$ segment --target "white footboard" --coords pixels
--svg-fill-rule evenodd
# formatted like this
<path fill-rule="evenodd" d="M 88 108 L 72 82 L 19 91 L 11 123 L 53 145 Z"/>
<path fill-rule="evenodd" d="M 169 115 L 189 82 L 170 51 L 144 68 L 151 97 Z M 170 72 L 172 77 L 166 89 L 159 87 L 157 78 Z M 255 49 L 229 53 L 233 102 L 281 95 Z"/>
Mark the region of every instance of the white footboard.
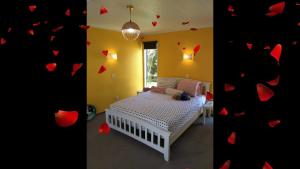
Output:
<path fill-rule="evenodd" d="M 164 159 L 169 162 L 170 156 L 170 132 L 166 130 L 158 128 L 147 122 L 137 118 L 122 113 L 122 114 L 113 111 L 109 109 L 107 109 L 105 113 L 106 113 L 106 122 L 109 124 L 110 128 L 114 129 L 127 135 L 143 143 L 164 154 Z"/>

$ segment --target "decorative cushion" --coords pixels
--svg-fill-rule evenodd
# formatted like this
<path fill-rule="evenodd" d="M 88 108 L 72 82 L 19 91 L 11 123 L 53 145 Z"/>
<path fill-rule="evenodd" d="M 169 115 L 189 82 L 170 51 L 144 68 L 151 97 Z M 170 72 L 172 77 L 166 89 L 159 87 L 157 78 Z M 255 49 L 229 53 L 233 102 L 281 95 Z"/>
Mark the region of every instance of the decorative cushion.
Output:
<path fill-rule="evenodd" d="M 175 90 L 177 82 L 176 78 L 168 78 L 158 77 L 158 81 L 157 86 L 159 87 L 170 88 L 174 88 Z"/>
<path fill-rule="evenodd" d="M 193 97 L 198 95 L 197 92 L 198 94 L 198 89 L 201 83 L 199 81 L 188 79 L 184 79 L 182 80 L 178 83 L 177 88 L 179 90 L 185 91 L 187 93 L 191 96 Z"/>

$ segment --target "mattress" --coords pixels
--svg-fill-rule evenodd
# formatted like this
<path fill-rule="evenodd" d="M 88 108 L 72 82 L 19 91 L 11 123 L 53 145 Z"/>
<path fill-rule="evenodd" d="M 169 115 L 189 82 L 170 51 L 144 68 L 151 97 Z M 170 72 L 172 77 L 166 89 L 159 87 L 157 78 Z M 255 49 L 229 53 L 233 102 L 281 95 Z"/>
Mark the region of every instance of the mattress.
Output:
<path fill-rule="evenodd" d="M 184 101 L 174 100 L 170 95 L 155 93 L 148 91 L 149 92 L 144 92 L 136 96 L 131 97 L 121 100 L 110 105 L 110 109 L 120 113 L 124 113 L 146 121 L 160 128 L 167 130 L 171 132 L 175 132 L 182 126 L 187 122 L 196 114 L 200 111 L 200 109 L 205 102 L 205 96 L 192 97 L 190 101 Z"/>

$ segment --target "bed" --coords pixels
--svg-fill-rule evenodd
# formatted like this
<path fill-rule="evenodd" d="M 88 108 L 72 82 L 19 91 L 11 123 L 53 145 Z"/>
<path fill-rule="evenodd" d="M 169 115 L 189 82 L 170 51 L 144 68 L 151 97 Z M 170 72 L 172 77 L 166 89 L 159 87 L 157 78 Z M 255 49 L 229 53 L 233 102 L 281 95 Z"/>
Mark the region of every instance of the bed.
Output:
<path fill-rule="evenodd" d="M 182 133 L 196 121 L 203 112 L 203 106 L 206 100 L 204 95 L 193 97 L 188 101 L 181 101 L 175 100 L 169 95 L 151 92 L 150 90 L 131 97 L 121 100 L 110 105 L 110 106 L 106 111 L 106 121 L 111 128 L 127 135 L 145 144 L 162 153 L 163 153 L 165 161 L 169 161 L 170 157 L 170 147 Z M 204 85 L 202 90 L 209 90 L 210 83 L 202 82 Z M 201 120 L 204 124 L 205 121 L 203 115 Z"/>

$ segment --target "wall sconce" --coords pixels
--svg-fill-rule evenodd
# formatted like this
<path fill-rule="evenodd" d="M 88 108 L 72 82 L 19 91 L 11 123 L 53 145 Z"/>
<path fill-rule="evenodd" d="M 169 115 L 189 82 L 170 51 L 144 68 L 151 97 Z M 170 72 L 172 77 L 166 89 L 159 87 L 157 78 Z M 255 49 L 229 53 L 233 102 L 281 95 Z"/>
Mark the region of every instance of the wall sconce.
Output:
<path fill-rule="evenodd" d="M 111 59 L 116 60 L 117 60 L 117 53 L 111 52 L 109 54 Z"/>
<path fill-rule="evenodd" d="M 192 54 L 184 53 L 183 56 L 183 60 L 192 60 L 193 58 Z"/>

